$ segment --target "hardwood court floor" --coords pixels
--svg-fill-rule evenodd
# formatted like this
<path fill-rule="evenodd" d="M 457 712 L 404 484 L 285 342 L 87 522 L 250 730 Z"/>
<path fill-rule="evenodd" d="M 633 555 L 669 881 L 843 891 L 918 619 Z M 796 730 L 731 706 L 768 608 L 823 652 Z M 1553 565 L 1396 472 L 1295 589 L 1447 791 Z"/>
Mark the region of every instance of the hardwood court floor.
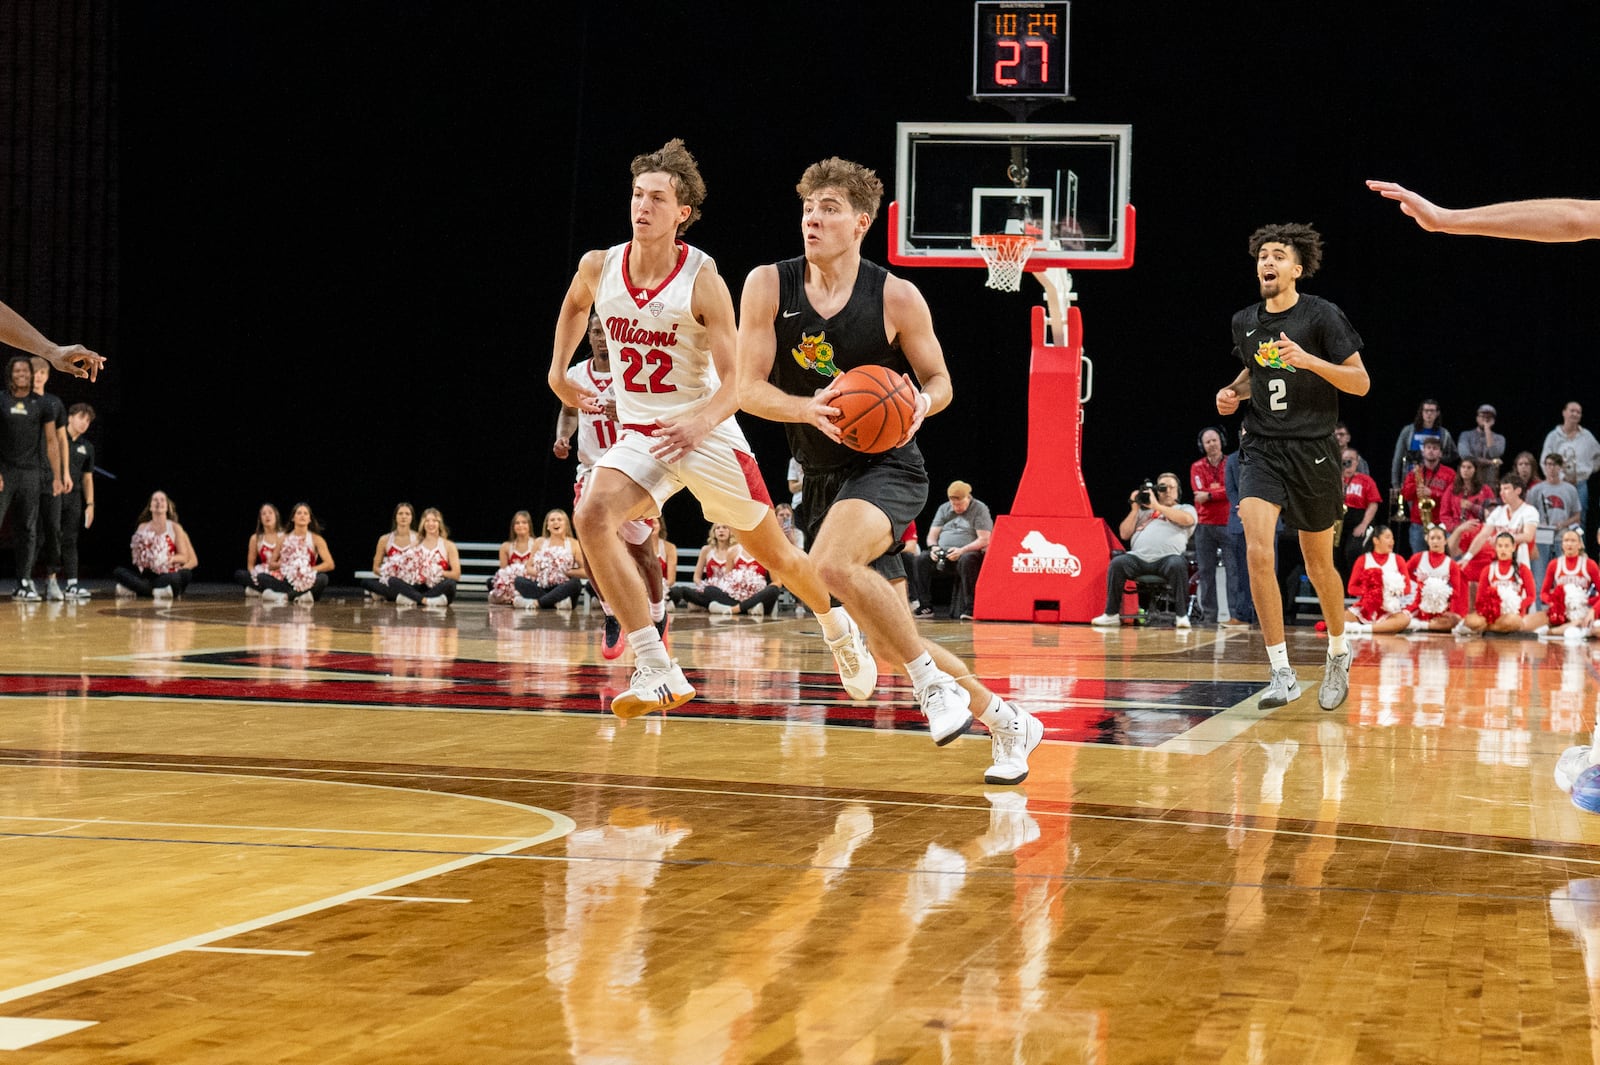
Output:
<path fill-rule="evenodd" d="M 1595 724 L 1597 648 L 1520 639 L 1390 638 L 1359 641 L 1349 702 L 1333 714 L 1314 705 L 1324 642 L 1303 629 L 1290 642 L 1309 694 L 1275 713 L 1253 706 L 1266 669 L 1258 635 L 944 622 L 922 630 L 973 659 L 980 677 L 1040 713 L 1049 731 L 1022 788 L 985 787 L 986 739 L 933 748 L 902 681 L 889 677 L 871 704 L 845 700 L 812 620 L 675 618 L 672 645 L 702 695 L 677 713 L 622 724 L 604 710 L 629 668 L 599 660 L 594 615 L 464 605 L 442 612 L 330 602 L 308 609 L 198 597 L 175 604 L 0 605 L 0 1063 L 875 1062 L 1597 1062 L 1600 1045 L 1600 818 L 1577 811 L 1551 781 L 1554 758 Z"/>

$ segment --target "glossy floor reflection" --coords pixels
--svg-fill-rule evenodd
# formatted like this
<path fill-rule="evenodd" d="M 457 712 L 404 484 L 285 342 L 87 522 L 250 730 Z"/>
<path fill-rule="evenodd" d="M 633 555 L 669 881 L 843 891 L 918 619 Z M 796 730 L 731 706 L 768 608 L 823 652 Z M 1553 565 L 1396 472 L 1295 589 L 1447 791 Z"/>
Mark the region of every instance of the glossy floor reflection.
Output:
<path fill-rule="evenodd" d="M 672 645 L 701 694 L 679 713 L 622 723 L 604 710 L 629 668 L 599 659 L 595 615 L 464 606 L 441 612 L 330 602 L 308 609 L 195 598 L 169 607 L 95 602 L 0 609 L 0 854 L 7 856 L 0 922 L 0 1044 L 16 1062 L 1383 1062 L 1600 1061 L 1600 819 L 1577 811 L 1551 780 L 1555 756 L 1594 728 L 1600 647 L 1519 639 L 1387 638 L 1359 641 L 1348 704 L 1324 714 L 1310 695 L 1276 712 L 1254 707 L 1265 659 L 1256 635 L 939 622 L 923 631 L 972 659 L 987 684 L 1040 714 L 1048 733 L 1021 788 L 985 787 L 986 739 L 932 747 L 901 679 L 864 705 L 842 696 L 813 621 L 675 615 Z M 1317 676 L 1326 645 L 1307 630 L 1290 641 L 1303 678 Z"/>

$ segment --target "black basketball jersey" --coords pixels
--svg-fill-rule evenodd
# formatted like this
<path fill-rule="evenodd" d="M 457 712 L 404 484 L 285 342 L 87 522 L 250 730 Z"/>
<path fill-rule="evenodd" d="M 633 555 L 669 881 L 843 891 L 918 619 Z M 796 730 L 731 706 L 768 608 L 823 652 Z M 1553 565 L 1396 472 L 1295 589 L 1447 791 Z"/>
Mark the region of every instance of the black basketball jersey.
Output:
<path fill-rule="evenodd" d="M 64 404 L 56 395 L 44 393 L 39 397 L 43 403 L 45 420 L 52 421 L 57 431 L 65 429 L 66 421 L 66 409 Z M 51 468 L 47 453 L 42 446 L 38 466 L 41 475 L 47 482 L 51 474 Z M 46 482 L 43 494 L 49 494 L 49 486 Z"/>
<path fill-rule="evenodd" d="M 854 286 L 845 306 L 831 318 L 824 319 L 810 304 L 805 291 L 806 262 L 803 256 L 777 263 L 780 286 L 779 310 L 774 319 L 776 350 L 769 381 L 790 395 L 808 396 L 830 385 L 839 374 L 859 366 L 877 364 L 897 372 L 911 374 L 910 364 L 896 341 L 886 339 L 882 292 L 889 272 L 878 264 L 862 259 Z M 785 422 L 790 451 L 807 470 L 849 466 L 870 457 L 832 441 L 812 425 Z M 897 451 L 916 448 L 913 441 Z"/>
<path fill-rule="evenodd" d="M 1311 371 L 1264 365 L 1270 354 L 1266 346 L 1285 334 L 1308 353 L 1339 365 L 1362 349 L 1362 339 L 1337 305 L 1314 295 L 1300 294 L 1296 305 L 1281 313 L 1268 312 L 1263 301 L 1237 312 L 1231 322 L 1236 355 L 1250 371 L 1250 395 L 1243 425 L 1247 433 L 1276 438 L 1313 439 L 1331 436 L 1338 418 L 1339 389 Z"/>
<path fill-rule="evenodd" d="M 45 410 L 43 399 L 31 393 L 19 398 L 7 393 L 3 398 L 3 405 L 0 409 L 0 463 L 12 469 L 38 471 L 43 454 L 43 427 Z"/>

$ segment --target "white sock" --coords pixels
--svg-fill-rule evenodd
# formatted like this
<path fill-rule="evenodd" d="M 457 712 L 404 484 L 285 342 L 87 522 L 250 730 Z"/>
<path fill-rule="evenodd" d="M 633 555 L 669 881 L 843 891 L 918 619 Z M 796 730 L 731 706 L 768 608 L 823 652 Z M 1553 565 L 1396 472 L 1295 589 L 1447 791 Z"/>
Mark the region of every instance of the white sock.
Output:
<path fill-rule="evenodd" d="M 650 614 L 653 622 L 659 622 L 665 617 L 666 611 L 666 601 L 664 597 L 663 599 L 651 602 L 650 607 Z"/>
<path fill-rule="evenodd" d="M 980 720 L 992 730 L 1010 725 L 1014 716 L 999 697 L 991 693 L 989 703 L 980 716 Z"/>
<path fill-rule="evenodd" d="M 815 615 L 822 628 L 825 638 L 830 641 L 838 639 L 849 631 L 846 621 L 847 616 L 844 611 L 830 608 L 825 612 Z"/>
<path fill-rule="evenodd" d="M 925 652 L 905 664 L 913 689 L 919 692 L 945 675 L 934 663 L 929 653 Z"/>
<path fill-rule="evenodd" d="M 659 669 L 670 668 L 671 661 L 655 628 L 651 625 L 627 634 L 628 645 L 633 648 L 637 665 Z"/>
<path fill-rule="evenodd" d="M 1329 636 L 1329 655 L 1333 656 L 1344 655 L 1347 651 L 1346 636 L 1341 632 L 1338 636 Z"/>
<path fill-rule="evenodd" d="M 1270 667 L 1272 671 L 1292 668 L 1287 654 L 1286 641 L 1266 646 Z"/>

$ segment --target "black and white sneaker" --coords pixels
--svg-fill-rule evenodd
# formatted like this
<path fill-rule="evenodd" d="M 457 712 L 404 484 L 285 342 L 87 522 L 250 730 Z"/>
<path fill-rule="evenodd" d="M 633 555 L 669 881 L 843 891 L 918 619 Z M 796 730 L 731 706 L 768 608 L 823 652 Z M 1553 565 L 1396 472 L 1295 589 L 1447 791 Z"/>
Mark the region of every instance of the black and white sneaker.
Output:
<path fill-rule="evenodd" d="M 13 596 L 14 600 L 24 602 L 40 602 L 43 598 L 31 580 L 25 580 L 20 582 Z"/>

